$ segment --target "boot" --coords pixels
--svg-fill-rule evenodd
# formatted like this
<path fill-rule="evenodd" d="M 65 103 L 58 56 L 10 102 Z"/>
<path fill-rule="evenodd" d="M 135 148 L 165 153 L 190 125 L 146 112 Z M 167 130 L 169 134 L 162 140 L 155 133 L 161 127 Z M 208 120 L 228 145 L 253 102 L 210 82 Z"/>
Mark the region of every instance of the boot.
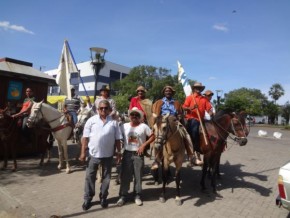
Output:
<path fill-rule="evenodd" d="M 196 158 L 194 164 L 198 166 L 202 166 L 203 165 L 203 161 L 201 159 L 200 153 L 199 152 L 195 152 L 196 154 Z"/>

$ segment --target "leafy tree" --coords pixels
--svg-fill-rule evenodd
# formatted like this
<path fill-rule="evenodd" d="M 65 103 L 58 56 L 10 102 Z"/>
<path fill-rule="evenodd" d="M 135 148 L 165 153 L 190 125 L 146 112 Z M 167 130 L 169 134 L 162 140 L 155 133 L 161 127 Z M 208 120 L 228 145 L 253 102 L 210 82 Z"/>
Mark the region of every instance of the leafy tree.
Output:
<path fill-rule="evenodd" d="M 268 101 L 265 105 L 265 113 L 268 117 L 268 123 L 271 124 L 275 124 L 275 122 L 277 115 L 279 112 L 279 108 L 275 103 L 271 101 L 271 102 Z"/>
<path fill-rule="evenodd" d="M 249 114 L 254 115 L 260 115 L 264 114 L 263 106 L 265 102 L 268 102 L 267 97 L 263 94 L 262 94 L 260 90 L 256 89 L 249 89 L 244 87 L 239 89 L 238 89 L 228 92 L 230 93 L 225 94 L 225 98 L 224 105 L 221 105 L 222 109 L 229 109 L 237 111 L 245 111 Z"/>
<path fill-rule="evenodd" d="M 275 105 L 276 103 L 276 102 L 280 97 L 284 95 L 284 89 L 281 84 L 277 83 L 273 84 L 270 88 L 270 89 L 268 93 L 274 101 Z"/>
<path fill-rule="evenodd" d="M 281 111 L 282 113 L 282 117 L 285 118 L 286 122 L 287 125 L 289 123 L 290 115 L 290 104 L 288 100 L 283 107 L 282 105 Z"/>

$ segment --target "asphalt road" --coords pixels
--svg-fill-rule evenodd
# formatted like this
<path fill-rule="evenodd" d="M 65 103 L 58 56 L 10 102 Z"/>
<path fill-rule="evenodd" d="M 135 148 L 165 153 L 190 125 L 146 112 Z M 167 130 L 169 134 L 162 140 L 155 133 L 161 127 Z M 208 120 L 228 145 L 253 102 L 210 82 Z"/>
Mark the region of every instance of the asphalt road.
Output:
<path fill-rule="evenodd" d="M 218 189 L 219 195 L 212 194 L 210 189 L 206 192 L 201 192 L 199 184 L 201 173 L 201 167 L 187 168 L 185 163 L 182 172 L 181 196 L 183 203 L 180 207 L 174 203 L 175 183 L 171 182 L 167 189 L 167 201 L 161 204 L 158 200 L 162 185 L 154 186 L 149 170 L 152 161 L 147 157 L 143 185 L 143 194 L 144 206 L 138 206 L 134 204 L 133 199 L 122 207 L 115 206 L 118 198 L 119 185 L 114 185 L 115 169 L 112 175 L 112 182 L 110 186 L 109 205 L 108 209 L 102 209 L 97 198 L 93 200 L 93 207 L 85 213 L 81 210 L 85 173 L 85 169 L 72 159 L 76 157 L 77 148 L 75 144 L 70 145 L 69 150 L 73 172 L 70 174 L 57 170 L 57 147 L 53 148 L 52 161 L 39 168 L 38 164 L 39 158 L 21 158 L 18 163 L 19 170 L 13 174 L 10 170 L 0 171 L 0 217 L 50 217 L 54 215 L 65 217 L 151 217 L 248 217 L 290 217 L 288 211 L 275 205 L 275 199 L 277 195 L 277 180 L 279 167 L 290 160 L 290 132 L 277 128 L 257 127 L 251 127 L 248 144 L 242 148 L 229 139 L 227 149 L 223 154 L 221 160 L 221 167 L 222 179 L 218 180 Z M 257 133 L 260 129 L 268 132 L 268 137 L 258 137 Z M 272 134 L 277 131 L 283 134 L 281 139 L 275 139 Z"/>

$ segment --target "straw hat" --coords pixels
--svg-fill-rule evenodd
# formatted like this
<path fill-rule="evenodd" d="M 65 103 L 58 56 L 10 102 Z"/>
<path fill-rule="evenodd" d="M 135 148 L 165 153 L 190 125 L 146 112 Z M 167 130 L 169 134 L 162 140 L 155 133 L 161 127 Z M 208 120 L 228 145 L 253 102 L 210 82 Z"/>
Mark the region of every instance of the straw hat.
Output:
<path fill-rule="evenodd" d="M 174 95 L 176 91 L 174 90 L 172 86 L 166 85 L 163 89 L 162 91 L 163 95 L 166 89 L 170 89 L 171 90 L 173 95 Z"/>
<path fill-rule="evenodd" d="M 215 94 L 210 90 L 206 90 L 203 95 L 206 96 L 213 96 Z"/>
<path fill-rule="evenodd" d="M 138 107 L 133 107 L 130 111 L 129 109 L 128 115 L 129 113 L 129 117 L 132 113 L 138 113 L 140 115 L 140 119 L 143 120 L 143 116 L 144 116 L 142 111 L 137 108 Z"/>

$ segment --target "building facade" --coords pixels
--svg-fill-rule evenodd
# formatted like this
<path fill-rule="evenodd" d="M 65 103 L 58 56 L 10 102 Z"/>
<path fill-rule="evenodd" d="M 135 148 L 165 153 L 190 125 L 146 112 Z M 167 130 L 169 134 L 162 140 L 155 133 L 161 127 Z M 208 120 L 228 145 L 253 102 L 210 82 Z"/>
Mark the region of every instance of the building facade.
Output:
<path fill-rule="evenodd" d="M 72 73 L 70 83 L 75 86 L 78 95 L 83 96 L 90 95 L 88 96 L 93 96 L 95 92 L 95 74 L 93 66 L 90 61 L 77 64 L 77 67 L 80 73 Z M 104 67 L 100 71 L 97 77 L 97 91 L 104 85 L 108 85 L 111 90 L 111 84 L 116 81 L 125 78 L 130 72 L 131 68 L 110 62 L 111 61 L 106 61 Z M 53 86 L 49 88 L 48 94 L 53 96 L 58 95 L 62 95 L 60 88 L 57 86 Z M 46 71 L 45 73 L 55 78 L 57 74 L 57 69 L 52 69 L 54 70 Z M 114 90 L 112 90 L 112 94 L 114 94 Z"/>

